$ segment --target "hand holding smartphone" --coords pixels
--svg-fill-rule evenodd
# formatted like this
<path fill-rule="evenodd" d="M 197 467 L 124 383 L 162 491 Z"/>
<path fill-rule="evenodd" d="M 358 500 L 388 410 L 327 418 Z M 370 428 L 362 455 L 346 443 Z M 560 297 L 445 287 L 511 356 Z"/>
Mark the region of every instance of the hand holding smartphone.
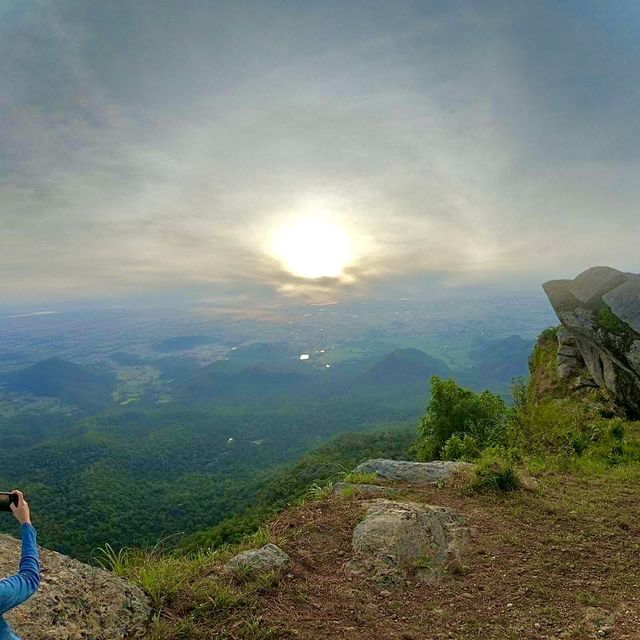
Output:
<path fill-rule="evenodd" d="M 0 511 L 5 511 L 10 512 L 12 503 L 17 507 L 19 499 L 17 494 L 13 492 L 0 492 Z"/>

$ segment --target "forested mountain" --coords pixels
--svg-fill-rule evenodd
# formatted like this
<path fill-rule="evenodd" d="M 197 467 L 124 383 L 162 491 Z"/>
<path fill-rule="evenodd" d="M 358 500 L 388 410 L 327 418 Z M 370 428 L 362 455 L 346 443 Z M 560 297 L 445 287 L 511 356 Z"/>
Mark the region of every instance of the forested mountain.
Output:
<path fill-rule="evenodd" d="M 81 557 L 89 557 L 92 549 L 107 542 L 116 547 L 155 541 L 165 536 L 207 530 L 211 539 L 219 541 L 235 535 L 276 503 L 292 498 L 308 481 L 328 479 L 344 459 L 351 465 L 357 455 L 345 456 L 373 438 L 355 435 L 340 441 L 345 455 L 332 448 L 335 461 L 328 465 L 326 453 L 315 454 L 291 472 L 285 469 L 301 456 L 339 434 L 371 430 L 401 424 L 413 431 L 427 400 L 429 377 L 458 375 L 446 363 L 418 349 L 399 349 L 337 360 L 327 366 L 321 353 L 313 352 L 308 359 L 301 359 L 299 350 L 283 342 L 265 343 L 256 342 L 228 350 L 226 356 L 204 366 L 187 353 L 159 356 L 113 352 L 109 358 L 112 369 L 81 365 L 55 358 L 5 374 L 5 385 L 31 394 L 52 396 L 83 411 L 69 414 L 33 412 L 0 419 L 0 482 L 5 487 L 22 486 L 28 494 L 40 521 L 40 538 L 47 546 Z M 512 339 L 496 350 L 478 351 L 477 365 L 495 364 L 495 379 L 506 386 L 510 367 L 501 368 L 500 362 L 510 362 L 521 343 Z M 153 383 L 127 396 L 120 386 L 136 376 Z M 187 335 L 164 345 L 163 351 L 194 344 Z M 215 526 L 232 516 L 238 516 L 219 529 Z M 136 504 L 136 518 L 131 518 L 131 505 Z M 395 435 L 385 446 L 394 447 Z"/>
<path fill-rule="evenodd" d="M 368 370 L 357 378 L 357 384 L 361 386 L 372 385 L 377 386 L 422 384 L 433 375 L 447 377 L 453 374 L 452 370 L 443 362 L 417 349 L 399 349 L 390 353 L 374 363 Z"/>
<path fill-rule="evenodd" d="M 120 546 L 156 541 L 164 536 L 208 528 L 253 504 L 256 492 L 280 466 L 290 462 L 340 432 L 371 428 L 391 421 L 406 420 L 413 424 L 420 407 L 371 403 L 369 399 L 339 397 L 299 401 L 293 398 L 277 402 L 272 398 L 263 403 L 235 404 L 169 405 L 152 409 L 116 410 L 80 420 L 50 416 L 46 425 L 30 426 L 6 420 L 7 438 L 21 438 L 20 446 L 0 448 L 0 485 L 24 488 L 38 517 L 41 542 L 51 548 L 86 558 L 94 548 L 107 542 Z M 13 525 L 8 519 L 0 521 L 0 529 L 6 530 Z"/>
<path fill-rule="evenodd" d="M 468 353 L 472 364 L 470 368 L 454 375 L 464 383 L 475 389 L 489 388 L 507 397 L 512 379 L 528 375 L 527 363 L 534 344 L 533 340 L 526 340 L 516 334 L 507 338 L 499 340 L 482 340 Z"/>
<path fill-rule="evenodd" d="M 40 362 L 30 367 L 5 374 L 2 380 L 8 389 L 37 396 L 52 397 L 57 398 L 68 404 L 77 406 L 85 410 L 95 410 L 106 407 L 111 401 L 111 393 L 114 388 L 115 376 L 107 370 L 86 367 L 55 357 Z"/>

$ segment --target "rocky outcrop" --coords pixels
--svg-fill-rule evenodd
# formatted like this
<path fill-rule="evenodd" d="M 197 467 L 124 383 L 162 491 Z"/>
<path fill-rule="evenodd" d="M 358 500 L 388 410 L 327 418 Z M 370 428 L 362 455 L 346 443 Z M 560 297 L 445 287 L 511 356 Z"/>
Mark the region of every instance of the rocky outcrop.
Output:
<path fill-rule="evenodd" d="M 420 462 L 402 461 L 383 459 L 372 459 L 360 464 L 353 473 L 372 473 L 381 479 L 389 481 L 397 481 L 415 485 L 435 484 L 446 480 L 459 473 L 466 471 L 472 467 L 469 463 L 448 461 Z"/>
<path fill-rule="evenodd" d="M 579 349 L 576 340 L 568 330 L 561 326 L 557 332 L 558 347 L 557 364 L 557 373 L 560 380 L 569 380 L 578 377 L 586 368 L 586 366 Z"/>
<path fill-rule="evenodd" d="M 272 543 L 269 543 L 258 549 L 255 549 L 242 552 L 232 558 L 224 565 L 224 572 L 250 577 L 265 573 L 272 571 L 276 571 L 287 565 L 290 559 L 288 555 L 281 549 Z"/>
<path fill-rule="evenodd" d="M 365 577 L 381 587 L 398 588 L 408 580 L 430 584 L 436 582 L 446 570 L 459 571 L 461 567 L 460 557 L 470 530 L 463 515 L 447 508 L 408 502 L 397 502 L 381 499 L 369 501 L 366 516 L 355 528 L 352 541 L 354 555 L 345 568 L 352 575 Z"/>
<path fill-rule="evenodd" d="M 640 275 L 626 273 L 607 267 L 593 267 L 572 280 L 556 280 L 545 283 L 543 287 L 564 329 L 559 333 L 558 376 L 565 380 L 579 375 L 583 363 L 597 386 L 607 389 L 616 405 L 630 418 L 640 418 Z"/>
<path fill-rule="evenodd" d="M 150 608 L 146 597 L 140 589 L 106 571 L 83 563 L 52 551 L 40 549 L 41 571 L 41 582 L 38 592 L 29 600 L 6 614 L 6 618 L 19 636 L 31 640 L 124 640 L 144 637 L 150 615 Z M 8 535 L 0 535 L 0 572 L 4 577 L 16 573 L 20 554 L 20 541 Z"/>

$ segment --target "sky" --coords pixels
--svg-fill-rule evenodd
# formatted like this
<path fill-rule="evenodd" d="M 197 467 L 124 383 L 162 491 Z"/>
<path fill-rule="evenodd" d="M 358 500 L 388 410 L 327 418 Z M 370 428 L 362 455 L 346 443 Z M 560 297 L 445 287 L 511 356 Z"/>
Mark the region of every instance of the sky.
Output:
<path fill-rule="evenodd" d="M 637 272 L 640 223 L 640 3 L 634 2 L 548 1 L 294 1 L 0 0 L 0 301 L 70 299 L 149 294 L 207 297 L 237 295 L 250 304 L 253 299 L 344 299 L 420 283 L 437 288 L 483 285 L 532 286 L 552 277 L 571 277 L 597 263 Z M 286 241 L 296 244 L 297 260 L 322 251 L 336 239 L 303 222 L 322 219 L 350 247 L 341 269 L 303 277 L 274 248 Z M 291 229 L 307 228 L 307 237 L 288 238 Z"/>

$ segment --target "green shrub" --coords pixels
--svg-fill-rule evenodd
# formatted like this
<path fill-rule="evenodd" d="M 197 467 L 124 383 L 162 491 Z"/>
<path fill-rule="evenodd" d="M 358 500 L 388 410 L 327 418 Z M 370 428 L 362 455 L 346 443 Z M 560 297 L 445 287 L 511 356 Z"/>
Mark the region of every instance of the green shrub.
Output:
<path fill-rule="evenodd" d="M 447 441 L 441 451 L 441 458 L 445 460 L 461 460 L 472 461 L 476 459 L 480 456 L 481 451 L 475 438 L 466 433 L 462 438 L 458 435 L 454 433 Z"/>
<path fill-rule="evenodd" d="M 543 330 L 538 336 L 538 340 L 557 340 L 557 333 L 559 327 L 553 326 L 554 327 L 549 327 Z"/>
<path fill-rule="evenodd" d="M 479 449 L 491 444 L 498 444 L 503 434 L 508 411 L 505 403 L 500 397 L 488 391 L 477 393 L 459 386 L 454 379 L 442 379 L 434 375 L 431 379 L 431 398 L 418 429 L 419 437 L 412 447 L 412 451 L 418 460 L 429 460 L 441 458 L 445 445 L 450 438 L 456 434 L 462 442 L 465 435 L 471 436 Z M 457 444 L 455 440 L 450 448 Z"/>
<path fill-rule="evenodd" d="M 508 422 L 506 442 L 510 448 L 517 448 L 528 453 L 541 455 L 562 453 L 567 454 L 582 453 L 592 438 L 590 427 L 595 415 L 587 403 L 568 398 L 566 399 L 554 399 L 538 402 L 531 402 L 513 412 Z"/>
<path fill-rule="evenodd" d="M 611 436 L 616 440 L 620 442 L 624 441 L 625 430 L 623 421 L 619 418 L 611 420 L 610 428 L 609 428 Z"/>
<path fill-rule="evenodd" d="M 579 433 L 572 435 L 571 440 L 572 448 L 576 455 L 580 456 L 587 448 L 590 442 L 590 440 L 585 433 Z"/>
<path fill-rule="evenodd" d="M 527 380 L 521 377 L 513 379 L 511 387 L 512 406 L 514 410 L 524 409 L 531 402 L 529 386 Z"/>
<path fill-rule="evenodd" d="M 520 489 L 521 483 L 518 474 L 516 470 L 511 456 L 505 452 L 493 449 L 488 449 L 483 455 L 482 459 L 477 465 L 471 487 L 476 491 L 508 492 Z"/>

